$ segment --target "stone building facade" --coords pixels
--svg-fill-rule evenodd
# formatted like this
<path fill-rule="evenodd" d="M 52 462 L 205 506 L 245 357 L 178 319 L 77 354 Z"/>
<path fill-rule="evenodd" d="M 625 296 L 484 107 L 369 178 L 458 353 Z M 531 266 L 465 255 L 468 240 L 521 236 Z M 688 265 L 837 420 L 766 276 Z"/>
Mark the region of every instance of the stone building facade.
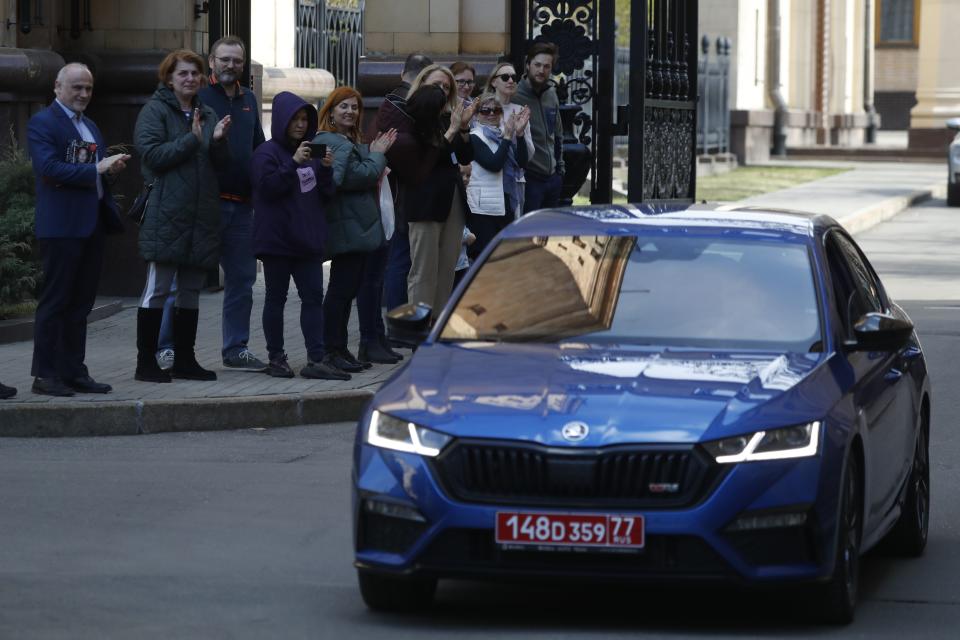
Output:
<path fill-rule="evenodd" d="M 960 50 L 953 44 L 960 29 L 960 13 L 957 0 L 700 0 L 700 32 L 727 36 L 734 42 L 731 95 L 733 149 L 743 163 L 767 159 L 772 144 L 776 101 L 773 83 L 779 81 L 780 93 L 786 108 L 786 141 L 788 148 L 818 145 L 857 147 L 869 142 L 867 131 L 871 110 L 878 115 L 871 121 L 882 130 L 909 130 L 909 148 L 936 154 L 950 137 L 943 123 L 949 117 L 960 116 Z M 773 19 L 779 13 L 779 49 L 772 49 Z"/>

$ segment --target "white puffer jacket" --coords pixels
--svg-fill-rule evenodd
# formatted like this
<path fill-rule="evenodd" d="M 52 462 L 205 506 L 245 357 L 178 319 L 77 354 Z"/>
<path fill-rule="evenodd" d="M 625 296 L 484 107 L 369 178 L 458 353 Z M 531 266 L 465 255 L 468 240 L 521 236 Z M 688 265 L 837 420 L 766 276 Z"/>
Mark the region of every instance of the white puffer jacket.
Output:
<path fill-rule="evenodd" d="M 505 216 L 505 199 L 503 181 L 503 171 L 493 172 L 483 168 L 478 162 L 472 162 L 470 178 L 466 192 L 470 212 L 478 215 Z M 498 145 L 484 136 L 479 126 L 475 126 L 471 131 L 471 136 L 475 136 L 486 144 L 493 153 L 497 150 Z"/>

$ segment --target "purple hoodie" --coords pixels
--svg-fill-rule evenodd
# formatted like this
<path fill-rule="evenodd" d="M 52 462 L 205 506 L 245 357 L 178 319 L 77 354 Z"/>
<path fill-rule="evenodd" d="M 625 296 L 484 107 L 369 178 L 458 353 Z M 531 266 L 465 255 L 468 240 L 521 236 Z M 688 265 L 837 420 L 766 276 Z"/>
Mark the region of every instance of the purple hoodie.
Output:
<path fill-rule="evenodd" d="M 294 115 L 301 109 L 307 109 L 308 125 L 304 140 L 311 141 L 317 132 L 318 117 L 316 109 L 301 98 L 290 92 L 282 92 L 274 96 L 271 127 L 272 139 L 260 145 L 254 153 L 251 163 L 252 196 L 254 212 L 253 231 L 253 250 L 257 257 L 266 255 L 300 257 L 323 257 L 327 231 L 323 202 L 334 194 L 331 169 L 322 166 L 318 158 L 299 165 L 292 159 L 296 147 L 287 140 L 286 131 Z"/>

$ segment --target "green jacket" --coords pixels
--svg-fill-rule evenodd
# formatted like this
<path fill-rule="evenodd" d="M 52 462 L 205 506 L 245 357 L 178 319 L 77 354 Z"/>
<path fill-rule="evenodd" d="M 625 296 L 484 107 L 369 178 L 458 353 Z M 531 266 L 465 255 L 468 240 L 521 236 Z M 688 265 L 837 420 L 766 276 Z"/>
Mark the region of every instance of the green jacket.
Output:
<path fill-rule="evenodd" d="M 327 255 L 334 256 L 341 253 L 374 251 L 385 243 L 385 236 L 380 216 L 378 182 L 387 164 L 386 156 L 382 153 L 370 152 L 367 144 L 355 144 L 341 134 L 330 132 L 322 132 L 315 137 L 314 142 L 326 144 L 334 156 L 333 178 L 336 194 L 327 205 L 325 210 L 328 227 Z"/>
<path fill-rule="evenodd" d="M 150 194 L 139 236 L 139 250 L 144 260 L 213 269 L 219 264 L 220 214 L 219 190 L 215 166 L 224 167 L 229 164 L 230 154 L 226 136 L 219 143 L 211 141 L 218 118 L 214 111 L 194 98 L 194 105 L 201 109 L 203 141 L 198 140 L 191 130 L 192 120 L 187 119 L 171 89 L 160 85 L 138 115 L 134 135 L 135 146 L 141 160 L 141 170 L 146 183 L 156 182 Z"/>

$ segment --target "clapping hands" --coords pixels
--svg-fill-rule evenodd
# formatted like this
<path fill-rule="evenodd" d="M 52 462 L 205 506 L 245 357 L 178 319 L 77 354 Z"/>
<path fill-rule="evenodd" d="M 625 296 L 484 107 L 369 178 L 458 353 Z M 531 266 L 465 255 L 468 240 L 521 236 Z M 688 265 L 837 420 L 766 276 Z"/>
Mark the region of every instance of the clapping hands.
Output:
<path fill-rule="evenodd" d="M 104 158 L 97 163 L 97 171 L 100 175 L 106 173 L 112 175 L 116 174 L 125 169 L 127 160 L 128 161 L 132 158 L 129 154 L 118 153 Z"/>
<path fill-rule="evenodd" d="M 450 128 L 451 132 L 463 131 L 465 125 L 469 125 L 474 116 L 474 112 L 478 105 L 477 101 L 465 106 L 464 100 L 459 100 L 451 112 L 451 119 Z"/>
<path fill-rule="evenodd" d="M 213 134 L 213 141 L 220 141 L 226 135 L 230 128 L 231 124 L 231 116 L 227 115 L 216 124 Z M 203 142 L 203 135 L 201 113 L 200 108 L 195 108 L 193 112 L 192 127 L 192 133 L 196 136 L 199 141 Z"/>
<path fill-rule="evenodd" d="M 386 153 L 391 147 L 397 139 L 397 131 L 394 127 L 387 131 L 379 133 L 372 143 L 371 141 L 369 148 L 371 152 Z"/>
<path fill-rule="evenodd" d="M 514 114 L 515 119 L 514 126 L 514 130 L 518 137 L 522 137 L 529 122 L 531 114 L 530 110 L 528 106 L 524 106 L 519 111 Z"/>
<path fill-rule="evenodd" d="M 517 128 L 518 114 L 514 113 L 509 116 L 504 123 L 502 131 L 503 138 L 508 140 L 512 138 Z"/>

